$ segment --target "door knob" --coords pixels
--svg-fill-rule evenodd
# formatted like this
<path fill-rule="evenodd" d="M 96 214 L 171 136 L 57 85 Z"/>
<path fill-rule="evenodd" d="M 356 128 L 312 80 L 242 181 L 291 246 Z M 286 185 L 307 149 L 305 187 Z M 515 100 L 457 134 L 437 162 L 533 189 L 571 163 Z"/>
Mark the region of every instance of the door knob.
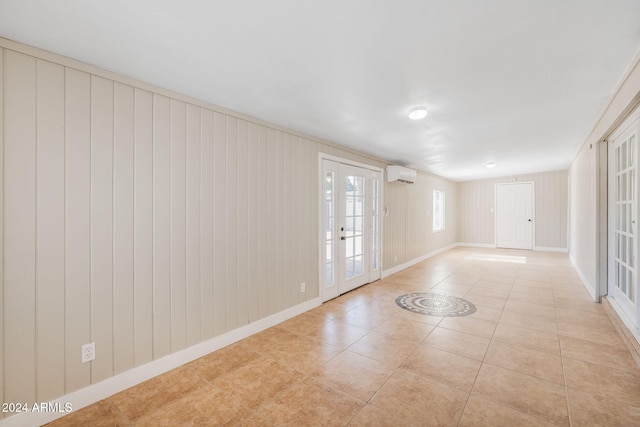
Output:
<path fill-rule="evenodd" d="M 528 222 L 532 222 L 532 219 L 528 219 Z"/>
<path fill-rule="evenodd" d="M 342 240 L 346 240 L 346 237 L 345 236 L 341 236 L 340 240 L 341 239 Z"/>

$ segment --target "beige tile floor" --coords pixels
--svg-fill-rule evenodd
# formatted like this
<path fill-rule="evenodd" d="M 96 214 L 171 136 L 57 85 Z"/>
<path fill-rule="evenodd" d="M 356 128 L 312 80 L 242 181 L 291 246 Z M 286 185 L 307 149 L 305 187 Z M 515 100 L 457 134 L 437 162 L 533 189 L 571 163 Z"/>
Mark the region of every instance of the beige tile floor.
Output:
<path fill-rule="evenodd" d="M 54 422 L 54 426 L 169 426 L 194 425 L 283 426 L 448 426 L 534 426 L 557 425 L 586 426 L 640 426 L 640 372 L 600 305 L 591 302 L 565 254 L 521 251 L 457 248 L 379 281 L 360 288 L 290 320 Z M 433 317 L 404 310 L 395 304 L 397 295 L 426 291 L 461 297 L 475 304 L 478 311 L 466 317 Z"/>

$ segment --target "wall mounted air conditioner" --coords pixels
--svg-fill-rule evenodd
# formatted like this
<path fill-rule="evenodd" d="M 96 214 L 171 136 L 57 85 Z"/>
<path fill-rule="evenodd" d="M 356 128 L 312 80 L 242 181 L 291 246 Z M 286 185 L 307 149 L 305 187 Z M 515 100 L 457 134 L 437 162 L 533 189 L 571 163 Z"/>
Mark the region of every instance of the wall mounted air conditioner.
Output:
<path fill-rule="evenodd" d="M 406 183 L 411 184 L 415 182 L 417 178 L 417 174 L 415 170 L 400 166 L 393 165 L 387 167 L 387 182 L 395 182 Z"/>

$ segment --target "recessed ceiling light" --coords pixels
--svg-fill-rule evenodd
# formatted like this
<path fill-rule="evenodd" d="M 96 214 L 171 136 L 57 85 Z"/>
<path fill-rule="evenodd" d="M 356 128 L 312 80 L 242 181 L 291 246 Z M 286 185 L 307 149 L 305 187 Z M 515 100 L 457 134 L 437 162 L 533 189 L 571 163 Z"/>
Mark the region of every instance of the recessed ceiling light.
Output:
<path fill-rule="evenodd" d="M 496 165 L 496 163 L 492 161 L 490 161 L 485 164 L 485 166 L 488 168 L 494 168 Z"/>
<path fill-rule="evenodd" d="M 416 107 L 410 111 L 409 116 L 412 120 L 419 120 L 424 118 L 427 116 L 427 112 L 426 108 L 422 107 Z"/>

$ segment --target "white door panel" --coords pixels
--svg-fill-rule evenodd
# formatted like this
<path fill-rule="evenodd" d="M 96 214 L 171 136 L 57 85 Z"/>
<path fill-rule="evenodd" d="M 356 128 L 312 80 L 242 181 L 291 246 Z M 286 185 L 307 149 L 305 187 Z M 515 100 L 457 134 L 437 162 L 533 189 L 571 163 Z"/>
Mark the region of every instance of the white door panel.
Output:
<path fill-rule="evenodd" d="M 533 183 L 529 182 L 518 183 L 496 184 L 496 246 L 502 248 L 529 249 L 533 249 L 534 210 L 533 195 Z"/>
<path fill-rule="evenodd" d="M 380 258 L 380 220 L 379 213 L 381 172 L 372 170 L 323 158 L 322 164 L 323 182 L 323 192 L 322 196 L 323 210 L 322 218 L 323 230 L 321 234 L 324 238 L 323 244 L 324 259 L 322 269 L 324 286 L 322 296 L 323 302 L 381 277 Z"/>
<path fill-rule="evenodd" d="M 638 248 L 637 229 L 637 169 L 638 157 L 637 146 L 640 133 L 640 119 L 636 121 L 622 131 L 617 133 L 609 144 L 609 231 L 608 294 L 624 312 L 637 328 L 640 324 L 640 310 L 638 304 L 637 255 Z"/>

